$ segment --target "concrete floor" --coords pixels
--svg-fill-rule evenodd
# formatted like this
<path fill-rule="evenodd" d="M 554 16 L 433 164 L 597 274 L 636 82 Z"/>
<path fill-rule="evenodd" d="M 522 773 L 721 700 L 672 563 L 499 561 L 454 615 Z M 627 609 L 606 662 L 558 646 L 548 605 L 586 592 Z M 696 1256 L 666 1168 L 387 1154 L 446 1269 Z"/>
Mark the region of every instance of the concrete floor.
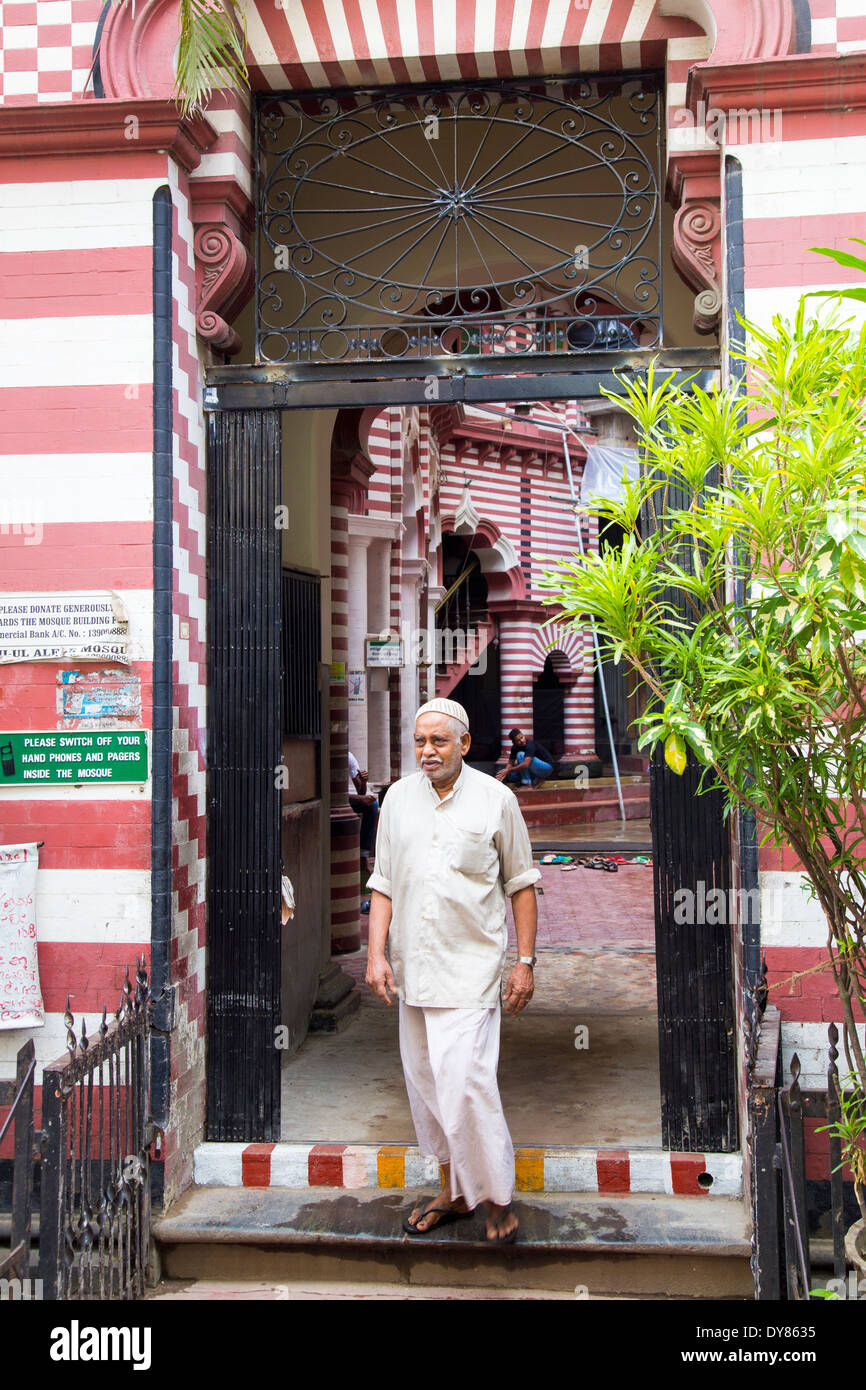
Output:
<path fill-rule="evenodd" d="M 533 848 L 539 849 L 549 844 L 575 846 L 580 853 L 602 848 L 618 848 L 622 853 L 651 850 L 652 840 L 649 818 L 624 821 L 611 821 L 542 827 L 528 827 Z"/>
<path fill-rule="evenodd" d="M 655 979 L 652 922 L 652 870 L 625 865 L 617 875 L 579 869 L 565 873 L 557 866 L 542 866 L 535 996 L 529 1009 L 517 1019 L 503 1014 L 499 1077 L 503 1103 L 513 1140 L 519 1145 L 659 1147 L 661 1143 Z M 282 1139 L 302 1142 L 414 1143 L 414 1136 L 399 1059 L 396 1004 L 389 1008 L 363 987 L 366 948 L 340 959 L 340 965 L 360 983 L 362 1009 L 342 1033 L 309 1035 L 299 1052 L 284 1062 Z M 575 1048 L 575 1032 L 580 1027 L 588 1047 Z"/>

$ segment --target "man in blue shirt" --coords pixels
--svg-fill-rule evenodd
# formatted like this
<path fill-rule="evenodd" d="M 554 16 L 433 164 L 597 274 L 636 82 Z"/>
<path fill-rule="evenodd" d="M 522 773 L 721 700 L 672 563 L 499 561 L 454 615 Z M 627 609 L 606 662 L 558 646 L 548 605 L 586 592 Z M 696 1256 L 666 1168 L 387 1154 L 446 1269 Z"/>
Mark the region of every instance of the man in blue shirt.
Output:
<path fill-rule="evenodd" d="M 507 766 L 497 774 L 497 780 L 518 783 L 523 786 L 534 786 L 548 778 L 552 772 L 554 759 L 548 750 L 535 739 L 527 737 L 520 728 L 515 727 L 509 731 L 512 745 Z"/>

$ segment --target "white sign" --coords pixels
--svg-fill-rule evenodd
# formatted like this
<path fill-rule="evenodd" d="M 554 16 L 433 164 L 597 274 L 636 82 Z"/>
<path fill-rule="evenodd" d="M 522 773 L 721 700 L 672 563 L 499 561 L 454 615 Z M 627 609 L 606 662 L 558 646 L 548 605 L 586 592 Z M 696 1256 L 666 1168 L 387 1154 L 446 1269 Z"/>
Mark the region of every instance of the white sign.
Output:
<path fill-rule="evenodd" d="M 26 661 L 80 659 L 118 661 L 129 665 L 128 618 L 122 602 L 116 594 L 107 591 L 87 592 L 45 592 L 35 593 L 0 593 L 0 663 Z"/>
<path fill-rule="evenodd" d="M 381 639 L 366 639 L 366 661 L 367 667 L 402 667 L 403 663 L 402 646 L 402 638 L 396 637 L 385 640 Z"/>
<path fill-rule="evenodd" d="M 0 846 L 0 1029 L 17 1029 L 44 1026 L 45 1018 L 38 971 L 35 906 L 38 847 L 36 843 L 22 845 Z"/>

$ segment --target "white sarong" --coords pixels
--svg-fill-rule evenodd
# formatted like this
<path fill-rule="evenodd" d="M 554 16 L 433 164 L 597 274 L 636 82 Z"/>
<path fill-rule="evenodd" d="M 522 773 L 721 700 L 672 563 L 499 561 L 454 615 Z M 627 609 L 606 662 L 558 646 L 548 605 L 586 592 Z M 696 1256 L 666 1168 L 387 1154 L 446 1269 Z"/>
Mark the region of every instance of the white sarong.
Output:
<path fill-rule="evenodd" d="M 497 1080 L 500 1028 L 500 1008 L 451 1008 L 410 1006 L 399 1000 L 400 1049 L 411 1112 L 421 1154 L 450 1164 L 452 1200 L 462 1195 L 470 1209 L 487 1200 L 502 1207 L 512 1200 L 515 1176 L 514 1151 L 501 1103 Z"/>

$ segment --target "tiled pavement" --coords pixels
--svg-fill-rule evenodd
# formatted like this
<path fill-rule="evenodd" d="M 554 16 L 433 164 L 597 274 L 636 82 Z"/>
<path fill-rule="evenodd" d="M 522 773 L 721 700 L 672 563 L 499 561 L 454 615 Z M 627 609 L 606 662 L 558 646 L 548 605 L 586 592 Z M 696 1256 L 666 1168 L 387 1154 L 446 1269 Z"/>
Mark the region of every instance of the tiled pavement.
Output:
<path fill-rule="evenodd" d="M 555 1012 L 589 1008 L 594 1013 L 625 1013 L 655 1009 L 656 995 L 652 871 L 649 865 L 621 864 L 615 874 L 581 867 L 565 871 L 562 866 L 539 864 L 542 876 L 539 886 L 537 952 L 545 957 L 544 968 L 537 972 L 536 995 L 532 1005 L 534 1012 Z M 355 979 L 363 983 L 366 967 L 366 945 L 359 952 L 339 957 L 340 966 Z M 361 1002 L 369 1007 L 384 1007 L 363 987 Z M 509 911 L 509 946 L 513 951 L 516 941 Z"/>

